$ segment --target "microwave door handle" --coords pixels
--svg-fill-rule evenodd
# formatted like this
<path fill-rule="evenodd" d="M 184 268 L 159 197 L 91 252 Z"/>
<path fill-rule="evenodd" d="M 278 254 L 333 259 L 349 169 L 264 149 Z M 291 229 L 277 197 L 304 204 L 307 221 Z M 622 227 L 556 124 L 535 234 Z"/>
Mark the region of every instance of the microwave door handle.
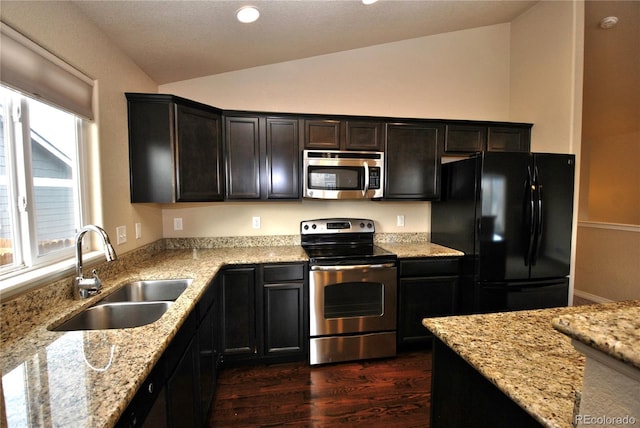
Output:
<path fill-rule="evenodd" d="M 363 198 L 366 197 L 366 192 L 368 191 L 369 187 L 369 169 L 368 164 L 365 160 L 364 164 L 365 176 L 364 184 L 364 188 L 362 194 Z"/>

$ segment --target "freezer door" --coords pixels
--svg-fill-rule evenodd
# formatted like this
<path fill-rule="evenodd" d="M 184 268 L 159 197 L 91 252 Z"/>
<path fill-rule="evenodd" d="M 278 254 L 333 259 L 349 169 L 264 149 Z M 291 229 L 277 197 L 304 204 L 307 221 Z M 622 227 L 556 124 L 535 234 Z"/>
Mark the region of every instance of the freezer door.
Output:
<path fill-rule="evenodd" d="M 478 299 L 476 308 L 477 312 L 495 312 L 521 310 L 539 309 L 568 306 L 568 295 L 569 287 L 568 278 L 559 278 L 559 279 L 540 281 L 534 281 L 514 283 L 483 283 L 477 284 L 477 293 Z"/>
<path fill-rule="evenodd" d="M 536 235 L 531 260 L 530 279 L 560 277 L 568 275 L 570 270 L 574 185 L 575 155 L 555 154 L 543 154 L 535 153 L 533 157 L 533 165 L 537 188 L 535 193 L 536 217 Z"/>

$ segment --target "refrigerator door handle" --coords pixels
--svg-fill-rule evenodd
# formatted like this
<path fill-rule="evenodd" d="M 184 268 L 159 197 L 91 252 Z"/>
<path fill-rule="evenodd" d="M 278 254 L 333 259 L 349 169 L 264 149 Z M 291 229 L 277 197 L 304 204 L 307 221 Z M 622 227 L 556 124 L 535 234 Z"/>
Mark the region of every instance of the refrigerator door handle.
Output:
<path fill-rule="evenodd" d="M 539 175 L 537 165 L 534 168 L 534 173 L 535 201 L 536 208 L 535 211 L 535 242 L 534 249 L 531 260 L 531 265 L 535 266 L 537 260 L 541 245 L 543 229 L 543 207 L 542 186 L 539 181 Z"/>
<path fill-rule="evenodd" d="M 535 219 L 535 201 L 534 197 L 535 191 L 535 186 L 530 165 L 527 169 L 528 176 L 525 185 L 525 214 L 524 212 L 525 220 L 524 228 L 525 230 L 525 236 L 528 236 L 525 249 L 524 260 L 525 266 L 530 266 L 535 243 L 536 224 Z"/>

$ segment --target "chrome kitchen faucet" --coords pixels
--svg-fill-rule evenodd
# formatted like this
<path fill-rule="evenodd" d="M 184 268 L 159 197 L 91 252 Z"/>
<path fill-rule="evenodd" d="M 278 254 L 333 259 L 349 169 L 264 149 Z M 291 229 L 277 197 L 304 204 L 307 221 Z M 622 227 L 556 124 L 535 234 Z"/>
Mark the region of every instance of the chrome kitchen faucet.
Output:
<path fill-rule="evenodd" d="M 93 269 L 91 278 L 83 278 L 83 271 L 82 248 L 82 240 L 86 232 L 90 231 L 94 231 L 101 237 L 107 262 L 116 260 L 117 256 L 108 236 L 106 232 L 101 228 L 95 225 L 86 225 L 79 230 L 75 237 L 76 249 L 76 276 L 73 282 L 74 288 L 74 296 L 78 299 L 85 299 L 98 294 L 102 287 L 101 281 L 97 274 L 97 270 Z"/>

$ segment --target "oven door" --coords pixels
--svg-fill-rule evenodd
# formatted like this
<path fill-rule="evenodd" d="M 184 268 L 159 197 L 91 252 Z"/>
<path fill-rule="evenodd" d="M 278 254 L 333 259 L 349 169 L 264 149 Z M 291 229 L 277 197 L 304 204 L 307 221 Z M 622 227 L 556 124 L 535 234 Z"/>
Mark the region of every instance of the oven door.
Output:
<path fill-rule="evenodd" d="M 384 264 L 322 266 L 312 265 L 310 275 L 310 337 L 396 330 L 397 270 L 394 263 L 382 263 Z"/>

